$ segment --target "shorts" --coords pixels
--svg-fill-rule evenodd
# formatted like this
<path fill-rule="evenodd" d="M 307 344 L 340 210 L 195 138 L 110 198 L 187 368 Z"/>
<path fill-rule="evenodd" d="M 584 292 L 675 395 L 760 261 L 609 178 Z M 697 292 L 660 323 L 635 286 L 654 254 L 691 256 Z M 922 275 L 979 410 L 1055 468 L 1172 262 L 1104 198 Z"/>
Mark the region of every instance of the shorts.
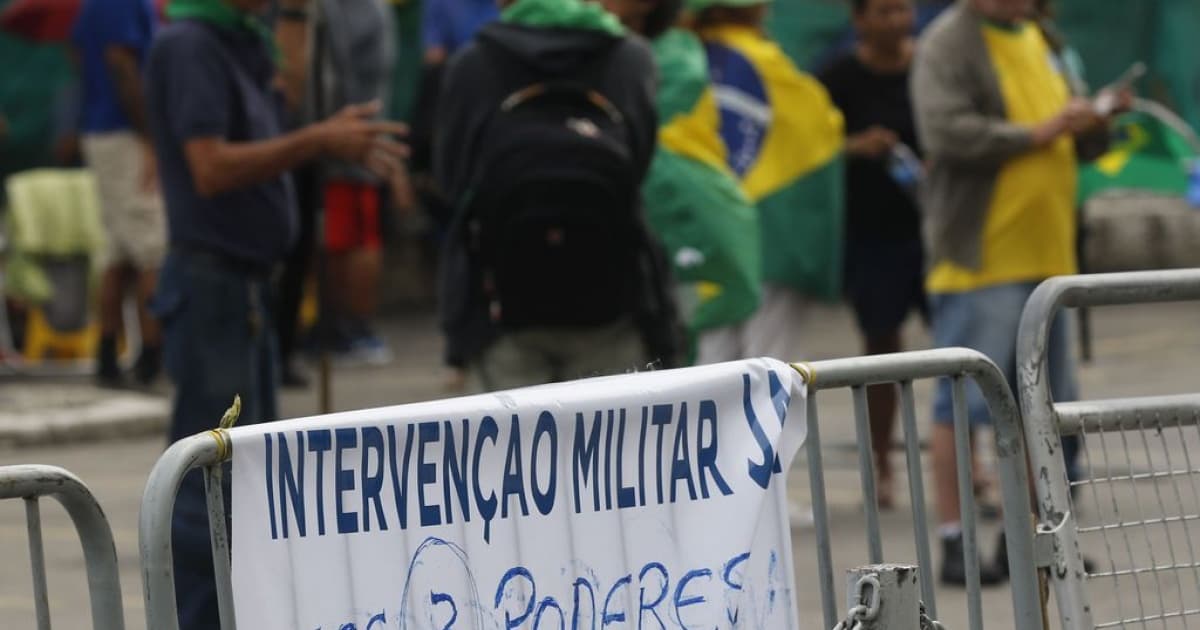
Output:
<path fill-rule="evenodd" d="M 142 271 L 156 269 L 162 264 L 167 248 L 167 228 L 164 204 L 157 190 L 147 190 L 142 179 L 144 171 L 144 150 L 141 142 L 135 133 L 126 131 L 83 135 L 81 147 L 87 165 L 95 177 L 99 204 L 108 243 L 102 266 L 130 264 Z"/>
<path fill-rule="evenodd" d="M 380 190 L 372 184 L 343 180 L 333 180 L 326 183 L 324 189 L 324 206 L 325 210 L 324 231 L 326 249 L 331 253 L 342 253 L 358 249 L 377 250 L 381 247 L 380 212 Z"/>
<path fill-rule="evenodd" d="M 966 347 L 983 353 L 997 365 L 1016 395 L 1016 348 L 1019 323 L 1025 304 L 1039 282 L 1026 282 L 999 285 L 958 293 L 935 294 L 930 296 L 934 342 L 937 347 Z M 1074 401 L 1078 395 L 1074 359 L 1071 352 L 1069 320 L 1065 311 L 1059 313 L 1051 328 L 1047 348 L 1049 379 L 1054 401 Z M 952 387 L 950 379 L 940 379 L 935 395 L 933 419 L 936 424 L 953 424 Z M 985 399 L 975 382 L 968 381 L 966 388 L 968 418 L 973 425 L 989 423 L 990 417 Z"/>
<path fill-rule="evenodd" d="M 867 337 L 889 335 L 898 331 L 911 311 L 916 311 L 928 320 L 928 304 L 924 289 L 924 276 L 923 248 L 919 239 L 905 240 L 852 240 L 847 243 L 845 263 L 845 277 L 846 295 L 853 308 L 860 332 Z"/>

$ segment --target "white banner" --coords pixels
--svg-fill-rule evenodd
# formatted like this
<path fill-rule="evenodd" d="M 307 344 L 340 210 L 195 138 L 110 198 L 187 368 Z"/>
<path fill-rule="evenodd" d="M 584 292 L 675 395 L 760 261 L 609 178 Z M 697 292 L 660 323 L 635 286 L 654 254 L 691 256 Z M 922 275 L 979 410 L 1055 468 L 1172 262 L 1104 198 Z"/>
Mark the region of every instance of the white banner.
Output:
<path fill-rule="evenodd" d="M 703 367 L 587 380 L 470 397 L 236 428 L 230 432 L 233 444 L 232 510 L 233 582 L 237 623 L 244 630 L 469 630 L 651 628 L 756 628 L 792 630 L 798 627 L 784 473 L 805 437 L 804 386 L 800 374 L 779 361 L 763 359 Z"/>

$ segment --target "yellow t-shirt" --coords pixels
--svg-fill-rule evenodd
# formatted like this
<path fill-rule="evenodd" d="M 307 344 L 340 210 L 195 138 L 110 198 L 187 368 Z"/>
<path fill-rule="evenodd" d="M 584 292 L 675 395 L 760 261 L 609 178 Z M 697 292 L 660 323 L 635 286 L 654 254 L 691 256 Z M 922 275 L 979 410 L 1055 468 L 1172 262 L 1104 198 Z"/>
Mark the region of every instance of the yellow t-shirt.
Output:
<path fill-rule="evenodd" d="M 999 173 L 981 239 L 981 266 L 975 271 L 944 260 L 935 264 L 927 279 L 927 290 L 932 293 L 950 293 L 968 291 L 999 284 L 1040 280 L 1051 276 L 1077 273 L 1075 244 L 1077 168 L 1073 139 L 1065 136 L 1049 146 L 1023 155 L 1008 162 Z M 1014 28 L 984 25 L 983 35 L 1000 84 L 1009 120 L 1016 124 L 1035 126 L 1054 116 L 1070 101 L 1069 89 L 1041 32 L 1030 22 Z"/>

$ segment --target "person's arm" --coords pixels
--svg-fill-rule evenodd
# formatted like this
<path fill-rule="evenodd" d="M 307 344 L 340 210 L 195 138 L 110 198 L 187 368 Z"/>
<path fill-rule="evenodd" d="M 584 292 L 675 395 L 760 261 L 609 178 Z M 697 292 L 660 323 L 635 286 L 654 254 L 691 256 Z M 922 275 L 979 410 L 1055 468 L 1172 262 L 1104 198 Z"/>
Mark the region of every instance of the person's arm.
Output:
<path fill-rule="evenodd" d="M 448 35 L 445 31 L 448 29 L 449 17 L 445 13 L 441 0 L 426 0 L 423 7 L 421 29 L 423 56 L 423 62 L 428 65 L 440 65 L 445 63 L 449 58 Z"/>
<path fill-rule="evenodd" d="M 370 120 L 380 109 L 379 102 L 349 106 L 329 119 L 272 139 L 250 142 L 230 142 L 219 136 L 192 137 L 185 142 L 184 151 L 197 193 L 207 198 L 269 180 L 319 156 L 327 156 L 362 164 L 383 177 L 390 176 L 407 154 L 406 147 L 384 137 L 388 134 L 404 134 L 407 128 L 397 123 Z"/>
<path fill-rule="evenodd" d="M 147 127 L 146 110 L 142 91 L 140 63 L 136 54 L 130 47 L 122 45 L 111 45 L 105 48 L 104 55 L 105 63 L 122 109 L 136 132 L 144 137 L 148 136 Z"/>
<path fill-rule="evenodd" d="M 302 112 L 307 81 L 309 46 L 308 37 L 309 27 L 308 0 L 287 0 L 280 3 L 280 14 L 275 27 L 275 35 L 281 55 L 279 78 L 288 108 L 293 112 Z"/>
<path fill-rule="evenodd" d="M 978 112 L 965 74 L 970 71 L 963 63 L 939 52 L 946 52 L 939 47 L 922 45 L 914 63 L 911 88 L 917 125 L 923 147 L 929 155 L 945 160 L 983 166 L 998 165 L 1024 153 L 1047 145 L 1071 130 L 1073 116 L 1077 115 L 1078 104 L 1074 103 L 1061 113 L 1036 126 L 1024 126 Z"/>

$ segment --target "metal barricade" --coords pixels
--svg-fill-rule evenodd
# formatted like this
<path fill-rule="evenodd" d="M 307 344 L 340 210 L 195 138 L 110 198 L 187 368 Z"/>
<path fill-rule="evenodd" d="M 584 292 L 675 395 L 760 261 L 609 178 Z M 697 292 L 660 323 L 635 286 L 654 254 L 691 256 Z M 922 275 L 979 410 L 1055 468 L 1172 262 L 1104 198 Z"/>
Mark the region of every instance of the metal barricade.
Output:
<path fill-rule="evenodd" d="M 921 596 L 932 617 L 937 618 L 929 524 L 926 515 L 913 380 L 952 378 L 960 497 L 968 578 L 969 629 L 983 629 L 976 522 L 965 395 L 966 382 L 974 381 L 984 394 L 992 414 L 1002 490 L 1006 506 L 1026 506 L 1003 511 L 1016 627 L 1022 630 L 1043 630 L 1043 616 L 1034 561 L 1034 532 L 1024 440 L 1017 406 L 1009 386 L 997 367 L 981 353 L 964 349 L 943 349 L 795 364 L 808 381 L 806 452 L 817 541 L 817 576 L 820 586 L 823 628 L 832 628 L 846 612 L 837 599 L 819 420 L 818 391 L 849 388 L 853 395 L 862 491 L 866 497 L 867 554 L 853 563 L 881 564 L 885 561 L 872 461 L 866 389 L 870 385 L 895 383 L 898 387 L 913 510 L 913 523 Z M 230 455 L 226 433 L 218 429 L 177 442 L 163 455 L 150 476 L 143 500 L 139 526 L 148 628 L 171 630 L 178 628 L 171 552 L 170 525 L 175 496 L 186 473 L 200 467 L 205 473 L 220 614 L 224 630 L 234 629 L 228 536 L 221 479 L 223 463 Z"/>
<path fill-rule="evenodd" d="M 47 630 L 51 628 L 39 498 L 52 495 L 66 510 L 75 525 L 84 553 L 94 630 L 122 630 L 124 625 L 116 550 L 109 524 L 99 504 L 84 483 L 70 472 L 57 467 L 40 465 L 0 466 L 0 500 L 21 498 L 25 504 L 33 582 L 36 617 L 39 630 Z"/>
<path fill-rule="evenodd" d="M 1050 325 L 1063 308 L 1200 300 L 1200 269 L 1074 276 L 1049 279 L 1033 293 L 1022 316 L 1018 347 L 1018 385 L 1035 478 L 1039 513 L 1038 544 L 1053 583 L 1062 627 L 1068 630 L 1103 628 L 1186 628 L 1200 625 L 1200 541 L 1193 541 L 1200 512 L 1200 449 L 1194 457 L 1189 451 L 1200 448 L 1200 394 L 1054 403 L 1048 383 L 1047 347 Z M 1059 436 L 1080 436 L 1083 478 L 1069 482 Z"/>
<path fill-rule="evenodd" d="M 993 362 L 977 351 L 954 348 L 832 360 L 797 365 L 809 381 L 806 450 L 818 550 L 818 575 L 825 628 L 832 628 L 845 611 L 838 610 L 832 562 L 831 539 L 820 433 L 818 391 L 849 388 L 853 394 L 856 436 L 862 491 L 865 496 L 868 562 L 876 565 L 884 562 L 868 417 L 867 385 L 897 384 L 907 465 L 921 598 L 933 618 L 938 619 L 929 539 L 931 531 L 925 512 L 925 498 L 913 381 L 946 377 L 953 379 L 953 406 L 959 495 L 967 571 L 968 629 L 982 630 L 983 620 L 975 498 L 973 488 L 965 386 L 969 379 L 978 385 L 986 400 L 993 420 L 996 453 L 1004 505 L 1004 525 L 1010 570 L 1015 627 L 1021 630 L 1039 630 L 1044 628 L 1037 576 L 1034 566 L 1034 533 L 1024 439 L 1018 409 L 1007 382 Z M 958 620 L 951 627 L 963 627 Z M 890 559 L 908 561 L 912 558 Z"/>

